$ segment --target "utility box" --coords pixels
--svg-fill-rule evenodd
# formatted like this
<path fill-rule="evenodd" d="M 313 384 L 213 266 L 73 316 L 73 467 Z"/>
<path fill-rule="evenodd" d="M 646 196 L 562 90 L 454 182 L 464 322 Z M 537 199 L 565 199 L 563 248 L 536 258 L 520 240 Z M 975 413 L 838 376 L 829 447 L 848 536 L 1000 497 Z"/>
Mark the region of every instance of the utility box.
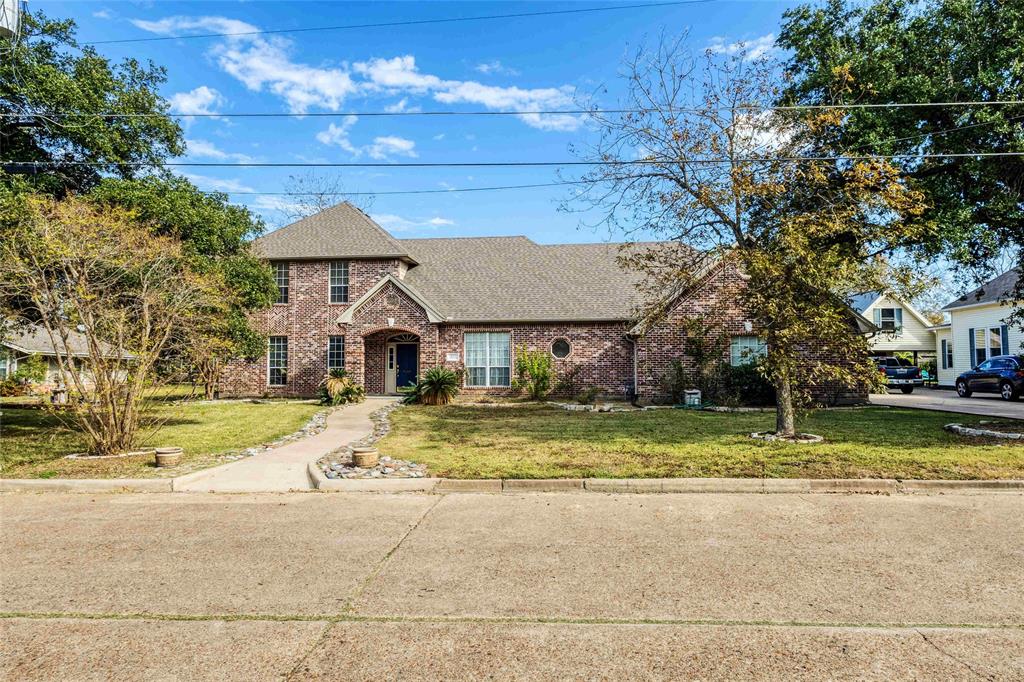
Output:
<path fill-rule="evenodd" d="M 684 391 L 684 406 L 689 409 L 700 409 L 702 405 L 702 395 L 700 390 L 694 389 L 688 389 Z"/>

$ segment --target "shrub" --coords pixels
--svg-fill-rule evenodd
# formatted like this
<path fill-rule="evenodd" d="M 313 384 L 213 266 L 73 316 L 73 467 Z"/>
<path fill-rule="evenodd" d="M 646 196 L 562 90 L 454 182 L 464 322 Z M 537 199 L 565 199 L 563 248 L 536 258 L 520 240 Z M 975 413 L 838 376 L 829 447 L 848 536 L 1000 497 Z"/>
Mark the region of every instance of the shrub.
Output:
<path fill-rule="evenodd" d="M 438 366 L 429 369 L 422 375 L 414 386 L 404 390 L 406 396 L 403 402 L 411 404 L 416 403 L 428 405 L 444 405 L 449 403 L 456 397 L 459 392 L 462 381 L 461 372 L 457 372 L 442 366 Z"/>
<path fill-rule="evenodd" d="M 332 369 L 321 383 L 320 390 L 320 400 L 321 404 L 338 405 L 362 402 L 365 398 L 365 388 L 352 380 L 344 369 Z"/>
<path fill-rule="evenodd" d="M 591 386 L 579 392 L 575 398 L 578 404 L 589 405 L 594 403 L 601 390 L 597 387 Z"/>
<path fill-rule="evenodd" d="M 676 359 L 671 361 L 670 368 L 663 377 L 661 382 L 666 391 L 671 396 L 671 401 L 675 404 L 681 404 L 684 399 L 684 390 L 694 388 L 696 384 L 691 372 L 688 371 L 680 360 Z"/>
<path fill-rule="evenodd" d="M 718 384 L 720 394 L 717 401 L 721 404 L 732 406 L 753 406 L 760 407 L 773 405 L 776 401 L 775 389 L 772 385 L 764 376 L 758 363 L 750 363 L 738 366 L 733 366 L 723 363 L 718 373 L 719 377 Z"/>
<path fill-rule="evenodd" d="M 571 397 L 577 395 L 582 387 L 582 365 L 575 364 L 570 366 L 560 373 L 554 389 L 554 393 Z"/>
<path fill-rule="evenodd" d="M 525 391 L 529 398 L 533 400 L 541 400 L 550 392 L 554 373 L 552 358 L 548 352 L 541 350 L 531 351 L 524 346 L 517 350 L 515 365 L 516 377 L 512 384 L 515 389 Z"/>
<path fill-rule="evenodd" d="M 14 380 L 24 385 L 31 385 L 43 383 L 46 379 L 47 367 L 47 362 L 40 354 L 32 354 L 19 361 L 17 368 L 13 375 Z"/>

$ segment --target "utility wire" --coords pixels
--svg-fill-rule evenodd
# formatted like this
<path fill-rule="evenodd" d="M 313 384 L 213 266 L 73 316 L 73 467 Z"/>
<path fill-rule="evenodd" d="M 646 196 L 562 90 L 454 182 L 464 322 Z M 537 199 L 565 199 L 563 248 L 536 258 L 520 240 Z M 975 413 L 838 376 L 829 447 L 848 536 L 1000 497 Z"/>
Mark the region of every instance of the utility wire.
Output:
<path fill-rule="evenodd" d="M 457 17 L 343 25 L 289 29 L 263 30 L 222 33 L 212 33 L 175 36 L 162 36 L 138 38 L 101 40 L 84 43 L 90 45 L 148 42 L 175 40 L 294 33 L 392 27 L 452 23 L 470 21 L 476 21 L 523 18 L 543 16 L 566 15 L 624 10 L 666 7 L 714 2 L 716 0 L 677 0 L 679 1 L 586 8 L 566 10 L 557 10 L 462 17 Z"/>
<path fill-rule="evenodd" d="M 462 188 L 434 189 L 424 190 L 401 190 L 370 192 L 349 192 L 345 191 L 329 192 L 286 192 L 240 191 L 224 191 L 221 193 L 233 195 L 268 196 L 376 196 L 457 193 L 508 190 L 542 188 L 591 183 L 589 180 L 577 180 L 548 183 Z M 212 190 L 206 193 L 214 193 L 218 190 Z"/>
<path fill-rule="evenodd" d="M 201 113 L 170 112 L 164 113 L 79 112 L 57 113 L 28 113 L 0 112 L 0 117 L 18 118 L 23 117 L 99 117 L 111 119 L 128 118 L 182 117 L 207 118 L 322 118 L 356 116 L 361 117 L 407 117 L 422 116 L 435 117 L 458 116 L 501 116 L 651 113 L 655 109 L 594 109 L 540 110 L 514 111 L 510 110 L 428 111 L 357 111 L 293 113 L 289 112 Z M 754 105 L 712 108 L 679 108 L 671 110 L 681 114 L 731 110 L 754 111 L 786 111 L 811 110 L 958 107 L 1024 105 L 1024 101 L 1004 100 L 941 102 L 907 102 L 885 103 L 781 105 L 775 106 Z"/>
<path fill-rule="evenodd" d="M 241 162 L 237 163 L 215 162 L 109 162 L 87 161 L 34 161 L 0 160 L 0 165 L 17 165 L 31 167 L 94 166 L 155 167 L 287 168 L 457 168 L 528 167 L 610 166 L 654 165 L 674 163 L 701 165 L 744 163 L 800 162 L 813 161 L 851 161 L 881 159 L 926 159 L 961 158 L 1024 157 L 1024 151 L 1010 152 L 982 152 L 869 155 L 794 156 L 774 157 L 741 157 L 730 159 L 681 159 L 675 160 L 653 159 L 599 161 L 524 161 L 502 162 L 400 162 L 396 163 L 380 162 Z"/>

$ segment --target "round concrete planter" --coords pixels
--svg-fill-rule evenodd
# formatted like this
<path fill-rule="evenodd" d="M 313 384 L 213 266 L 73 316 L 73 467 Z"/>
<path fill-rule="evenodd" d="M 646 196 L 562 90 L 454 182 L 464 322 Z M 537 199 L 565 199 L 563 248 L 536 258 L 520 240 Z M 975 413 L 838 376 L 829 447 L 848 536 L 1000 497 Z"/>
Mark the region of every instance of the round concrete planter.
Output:
<path fill-rule="evenodd" d="M 352 451 L 353 466 L 363 468 L 370 468 L 376 466 L 379 461 L 379 454 L 376 448 L 370 447 L 355 447 Z"/>
<path fill-rule="evenodd" d="M 177 466 L 181 461 L 183 455 L 183 451 L 181 447 L 162 447 L 155 450 L 155 458 L 156 466 L 161 468 Z"/>

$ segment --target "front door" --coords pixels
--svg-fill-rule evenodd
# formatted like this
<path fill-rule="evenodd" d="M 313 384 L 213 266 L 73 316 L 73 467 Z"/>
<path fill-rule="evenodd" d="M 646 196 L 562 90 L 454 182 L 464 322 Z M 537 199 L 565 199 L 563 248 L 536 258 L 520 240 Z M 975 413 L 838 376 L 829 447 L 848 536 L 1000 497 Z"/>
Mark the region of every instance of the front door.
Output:
<path fill-rule="evenodd" d="M 395 345 L 396 367 L 396 388 L 401 388 L 416 384 L 418 357 L 418 344 L 412 343 L 399 343 Z"/>

